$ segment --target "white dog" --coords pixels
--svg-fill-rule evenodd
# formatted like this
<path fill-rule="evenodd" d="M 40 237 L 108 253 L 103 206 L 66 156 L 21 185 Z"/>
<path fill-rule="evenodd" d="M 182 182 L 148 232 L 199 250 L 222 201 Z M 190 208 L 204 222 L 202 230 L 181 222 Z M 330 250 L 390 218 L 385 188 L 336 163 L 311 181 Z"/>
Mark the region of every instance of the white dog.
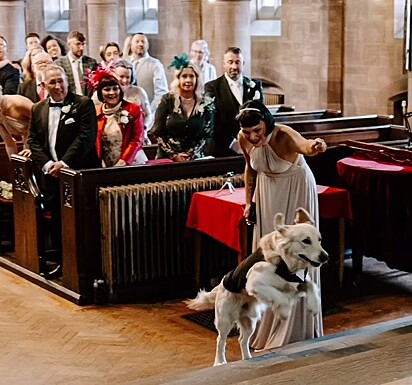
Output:
<path fill-rule="evenodd" d="M 316 315 L 320 310 L 320 299 L 319 290 L 316 284 L 308 280 L 306 273 L 311 270 L 320 266 L 328 260 L 328 255 L 321 245 L 321 236 L 307 210 L 300 208 L 296 212 L 295 225 L 284 225 L 284 214 L 276 214 L 274 220 L 275 231 L 263 237 L 260 241 L 260 248 L 245 260 L 234 270 L 225 276 L 219 285 L 210 292 L 200 290 L 196 298 L 185 302 L 190 309 L 203 310 L 215 308 L 215 325 L 218 332 L 216 353 L 214 365 L 226 364 L 225 352 L 227 336 L 236 323 L 240 331 L 239 342 L 243 359 L 250 359 L 249 341 L 266 307 L 279 308 L 281 317 L 287 318 L 297 298 L 306 296 L 309 311 Z M 305 271 L 305 283 L 294 274 L 301 270 Z"/>

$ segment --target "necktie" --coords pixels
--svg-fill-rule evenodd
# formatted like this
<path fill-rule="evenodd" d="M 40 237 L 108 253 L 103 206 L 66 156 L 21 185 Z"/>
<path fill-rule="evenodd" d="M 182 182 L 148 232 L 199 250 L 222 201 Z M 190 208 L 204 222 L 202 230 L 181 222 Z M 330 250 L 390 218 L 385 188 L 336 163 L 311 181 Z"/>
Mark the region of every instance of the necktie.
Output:
<path fill-rule="evenodd" d="M 231 88 L 232 92 L 236 98 L 240 105 L 242 105 L 242 98 L 240 90 L 238 84 L 236 82 L 232 82 L 231 84 Z"/>
<path fill-rule="evenodd" d="M 49 107 L 57 107 L 61 108 L 63 107 L 63 103 L 57 103 L 49 102 Z"/>
<path fill-rule="evenodd" d="M 83 74 L 81 61 L 79 60 L 77 63 L 77 68 L 78 76 L 80 84 L 82 91 L 84 95 L 84 87 L 85 89 L 83 82 Z"/>

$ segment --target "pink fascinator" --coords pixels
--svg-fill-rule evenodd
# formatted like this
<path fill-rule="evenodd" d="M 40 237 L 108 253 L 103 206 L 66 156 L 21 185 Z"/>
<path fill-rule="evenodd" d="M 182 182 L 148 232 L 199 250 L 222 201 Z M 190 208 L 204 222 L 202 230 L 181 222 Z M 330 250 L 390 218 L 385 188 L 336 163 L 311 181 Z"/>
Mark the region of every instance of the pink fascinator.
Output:
<path fill-rule="evenodd" d="M 103 78 L 110 77 L 116 77 L 115 71 L 113 67 L 108 67 L 110 66 L 104 67 L 99 65 L 97 69 L 98 70 L 93 71 L 87 70 L 87 74 L 86 76 L 88 84 L 88 88 L 90 92 L 95 92 L 99 84 Z"/>

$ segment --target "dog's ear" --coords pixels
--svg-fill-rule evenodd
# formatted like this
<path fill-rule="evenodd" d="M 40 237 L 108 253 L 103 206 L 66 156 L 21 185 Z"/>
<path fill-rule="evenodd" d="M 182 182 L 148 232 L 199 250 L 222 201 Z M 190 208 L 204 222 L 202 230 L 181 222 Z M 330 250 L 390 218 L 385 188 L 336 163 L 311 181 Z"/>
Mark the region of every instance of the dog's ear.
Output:
<path fill-rule="evenodd" d="M 277 213 L 274 217 L 274 228 L 275 230 L 280 232 L 283 233 L 285 229 L 286 228 L 284 224 L 285 220 L 284 215 L 281 213 Z"/>
<path fill-rule="evenodd" d="M 295 221 L 295 224 L 300 223 L 308 223 L 312 225 L 316 224 L 315 223 L 313 219 L 308 212 L 304 209 L 300 207 L 296 211 L 294 223 Z"/>

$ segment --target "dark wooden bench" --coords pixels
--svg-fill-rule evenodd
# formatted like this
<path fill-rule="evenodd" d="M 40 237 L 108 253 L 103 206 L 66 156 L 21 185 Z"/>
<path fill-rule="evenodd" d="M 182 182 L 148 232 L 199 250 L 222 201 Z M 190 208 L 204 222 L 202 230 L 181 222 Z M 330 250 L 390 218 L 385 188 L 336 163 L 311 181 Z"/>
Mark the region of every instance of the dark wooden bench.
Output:
<path fill-rule="evenodd" d="M 356 116 L 346 117 L 342 117 L 322 119 L 305 120 L 290 122 L 283 122 L 286 124 L 301 133 L 309 131 L 325 131 L 333 129 L 345 129 L 353 127 L 380 126 L 393 124 L 393 115 L 378 115 L 373 115 Z"/>
<path fill-rule="evenodd" d="M 32 162 L 24 157 L 13 156 L 13 166 L 18 179 L 15 190 L 15 218 L 20 218 L 15 227 L 16 250 L 12 261 L 0 260 L 0 265 L 38 283 L 78 304 L 93 303 L 93 281 L 102 277 L 102 265 L 100 243 L 99 189 L 102 187 L 179 180 L 179 184 L 191 178 L 208 178 L 225 174 L 230 171 L 241 175 L 244 170 L 244 161 L 242 156 L 236 157 L 148 166 L 84 170 L 65 169 L 61 174 L 61 189 L 63 249 L 63 274 L 61 286 L 45 280 L 39 276 L 38 234 L 42 231 L 39 227 L 38 214 L 39 197 L 38 190 L 30 188 L 35 182 L 32 177 Z M 152 298 L 157 294 L 168 292 L 172 295 L 180 289 L 188 290 L 194 282 L 194 274 L 175 273 L 168 276 L 142 280 L 121 291 L 120 284 L 117 292 L 118 300 L 126 303 L 131 298 Z M 174 239 L 164 246 L 165 251 L 178 245 L 181 251 L 182 260 L 177 262 L 188 264 L 191 259 L 183 244 L 183 239 Z M 171 220 L 166 217 L 160 217 L 153 212 L 147 213 L 142 223 L 150 229 L 153 221 L 159 226 L 156 231 L 161 231 L 162 221 Z M 190 202 L 192 192 L 188 190 L 176 197 L 177 201 Z M 152 247 L 157 247 L 163 236 L 159 234 L 159 240 L 155 237 L 150 240 Z M 157 256 L 153 255 L 147 263 L 156 263 L 155 268 L 160 263 Z M 181 211 L 179 220 L 184 222 L 185 211 Z M 160 208 L 155 204 L 153 210 Z M 127 289 L 134 290 L 132 295 Z M 210 185 L 210 189 L 218 187 Z"/>
<path fill-rule="evenodd" d="M 269 109 L 274 117 L 276 123 L 292 122 L 301 121 L 324 119 L 335 118 L 342 116 L 342 112 L 339 110 L 324 109 L 304 111 L 294 111 L 286 112 L 278 110 L 276 111 Z"/>

